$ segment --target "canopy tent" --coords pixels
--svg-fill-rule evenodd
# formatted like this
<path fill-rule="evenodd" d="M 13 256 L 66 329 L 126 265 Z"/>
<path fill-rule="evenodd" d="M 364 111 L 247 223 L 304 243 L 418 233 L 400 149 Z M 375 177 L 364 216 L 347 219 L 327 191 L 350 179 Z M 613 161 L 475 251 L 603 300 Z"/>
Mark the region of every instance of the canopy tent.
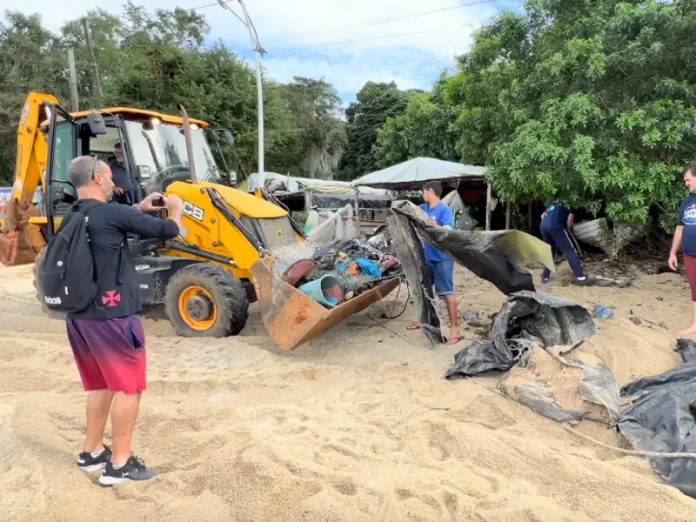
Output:
<path fill-rule="evenodd" d="M 259 188 L 265 188 L 286 204 L 291 200 L 296 204 L 304 200 L 304 208 L 315 206 L 321 209 L 339 209 L 355 202 L 357 197 L 362 209 L 388 209 L 392 199 L 392 194 L 388 190 L 376 188 L 362 187 L 356 188 L 349 182 L 296 177 L 270 172 L 254 173 L 236 188 L 249 192 L 254 192 Z"/>
<path fill-rule="evenodd" d="M 284 183 L 286 187 L 286 192 L 299 192 L 305 190 L 310 190 L 315 193 L 326 194 L 334 194 L 355 195 L 355 189 L 350 182 L 346 182 L 331 180 L 316 179 L 297 177 L 270 172 L 264 172 L 263 174 L 257 173 L 252 173 L 244 183 L 246 191 L 253 192 L 258 188 L 264 187 L 265 182 L 270 179 L 277 180 Z M 359 189 L 360 194 L 378 196 L 389 197 L 388 190 L 365 187 Z"/>
<path fill-rule="evenodd" d="M 385 189 L 420 189 L 426 182 L 435 180 L 452 182 L 464 179 L 468 181 L 484 183 L 484 167 L 467 165 L 430 158 L 419 157 L 366 175 L 352 182 L 353 187 L 369 187 Z"/>

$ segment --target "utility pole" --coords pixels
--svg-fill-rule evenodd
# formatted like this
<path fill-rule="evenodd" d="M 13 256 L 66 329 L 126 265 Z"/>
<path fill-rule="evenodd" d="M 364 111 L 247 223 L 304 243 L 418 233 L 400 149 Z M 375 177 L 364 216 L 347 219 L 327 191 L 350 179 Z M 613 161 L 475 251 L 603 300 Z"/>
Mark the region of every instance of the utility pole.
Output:
<path fill-rule="evenodd" d="M 78 105 L 78 95 L 77 78 L 75 60 L 74 52 L 73 48 L 68 48 L 67 52 L 68 54 L 68 59 L 69 73 L 71 93 L 71 108 L 72 112 L 76 112 L 79 110 Z"/>
<path fill-rule="evenodd" d="M 84 31 L 86 43 L 90 52 L 92 65 L 93 69 L 93 76 L 94 82 L 96 89 L 97 94 L 101 100 L 103 97 L 103 93 L 101 85 L 99 72 L 94 49 L 92 42 L 88 25 L 87 19 L 86 17 L 82 19 L 82 23 Z"/>
<path fill-rule="evenodd" d="M 224 9 L 229 11 L 243 23 L 248 29 L 251 43 L 255 58 L 256 66 L 257 100 L 258 126 L 258 172 L 262 174 L 265 172 L 264 161 L 264 122 L 263 99 L 261 65 L 261 58 L 266 52 L 260 45 L 256 31 L 247 10 L 243 0 L 237 0 L 241 6 L 244 14 L 244 21 L 226 4 L 231 0 L 216 0 Z"/>

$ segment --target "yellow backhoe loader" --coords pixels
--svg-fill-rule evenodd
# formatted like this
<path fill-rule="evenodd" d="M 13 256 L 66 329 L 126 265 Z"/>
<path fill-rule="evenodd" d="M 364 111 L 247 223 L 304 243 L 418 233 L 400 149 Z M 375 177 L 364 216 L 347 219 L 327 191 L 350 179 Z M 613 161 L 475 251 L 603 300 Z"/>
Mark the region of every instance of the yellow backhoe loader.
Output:
<path fill-rule="evenodd" d="M 179 335 L 220 337 L 239 334 L 247 323 L 249 303 L 257 300 L 265 326 L 281 349 L 292 349 L 387 295 L 399 285 L 399 278 L 391 279 L 349 301 L 329 310 L 279 278 L 274 271 L 275 251 L 305 242 L 302 230 L 284 209 L 265 199 L 232 188 L 217 165 L 204 131 L 209 131 L 219 148 L 218 135 L 234 143 L 231 131 L 211 130 L 206 122 L 190 119 L 182 106 L 180 116 L 123 107 L 68 113 L 60 107 L 54 96 L 31 92 L 20 116 L 17 159 L 12 200 L 6 207 L 5 222 L 6 234 L 0 238 L 0 260 L 6 265 L 35 262 L 35 281 L 38 299 L 43 303 L 43 295 L 38 285 L 43 249 L 77 196 L 68 176 L 68 165 L 76 156 L 92 154 L 108 162 L 116 144 L 120 142 L 124 155 L 123 162 L 132 182 L 131 200 L 135 204 L 152 191 L 178 195 L 184 202 L 184 220 L 181 234 L 175 241 L 161 242 L 129 237 L 129 248 L 136 264 L 143 304 L 148 305 L 165 305 L 167 316 Z"/>

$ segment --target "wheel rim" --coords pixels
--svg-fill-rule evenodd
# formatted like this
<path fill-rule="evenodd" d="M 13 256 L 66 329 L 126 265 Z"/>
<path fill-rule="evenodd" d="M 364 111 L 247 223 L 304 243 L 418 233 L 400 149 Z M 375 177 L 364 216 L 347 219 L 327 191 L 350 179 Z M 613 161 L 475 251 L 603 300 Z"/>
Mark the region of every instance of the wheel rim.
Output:
<path fill-rule="evenodd" d="M 206 289 L 199 286 L 190 286 L 183 291 L 180 295 L 178 303 L 179 312 L 184 322 L 192 329 L 196 331 L 205 331 L 211 328 L 215 324 L 218 314 L 217 308 L 214 300 L 211 294 Z"/>

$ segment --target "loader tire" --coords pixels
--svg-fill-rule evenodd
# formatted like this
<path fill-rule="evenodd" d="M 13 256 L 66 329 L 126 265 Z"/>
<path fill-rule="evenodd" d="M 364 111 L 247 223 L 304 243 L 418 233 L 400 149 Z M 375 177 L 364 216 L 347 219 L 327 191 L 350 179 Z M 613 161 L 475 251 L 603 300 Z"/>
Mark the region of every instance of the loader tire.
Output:
<path fill-rule="evenodd" d="M 41 268 L 45 255 L 46 250 L 44 247 L 36 257 L 33 271 L 34 278 L 33 282 L 36 292 L 36 296 L 41 306 L 44 313 L 53 319 L 66 321 L 67 314 L 63 312 L 58 312 L 50 310 L 46 305 L 44 299 L 44 295 L 40 284 L 41 278 Z"/>
<path fill-rule="evenodd" d="M 223 337 L 238 335 L 247 323 L 249 301 L 243 283 L 226 270 L 207 263 L 197 263 L 181 269 L 171 278 L 166 288 L 165 303 L 167 317 L 178 335 L 186 337 Z"/>

